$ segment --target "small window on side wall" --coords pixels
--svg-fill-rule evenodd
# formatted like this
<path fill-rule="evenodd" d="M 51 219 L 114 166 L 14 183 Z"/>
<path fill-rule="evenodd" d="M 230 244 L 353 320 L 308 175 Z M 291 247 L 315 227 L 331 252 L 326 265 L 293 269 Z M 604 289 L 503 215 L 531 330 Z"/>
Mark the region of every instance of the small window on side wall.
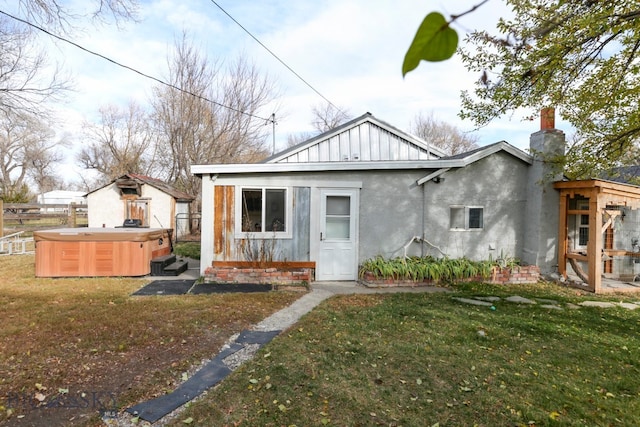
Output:
<path fill-rule="evenodd" d="M 468 210 L 468 229 L 483 229 L 483 207 L 469 207 Z"/>
<path fill-rule="evenodd" d="M 480 230 L 484 228 L 484 217 L 483 219 L 484 207 L 450 206 L 450 229 L 455 230 Z"/>

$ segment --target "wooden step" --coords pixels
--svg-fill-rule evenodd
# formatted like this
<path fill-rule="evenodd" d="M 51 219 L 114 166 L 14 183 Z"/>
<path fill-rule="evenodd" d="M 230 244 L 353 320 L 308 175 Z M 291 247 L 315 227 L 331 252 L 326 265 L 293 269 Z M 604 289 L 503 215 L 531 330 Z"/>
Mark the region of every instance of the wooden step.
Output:
<path fill-rule="evenodd" d="M 166 267 L 176 262 L 176 256 L 172 254 L 168 254 L 170 255 L 166 255 L 154 258 L 151 261 L 151 276 L 159 276 L 166 275 L 162 273 Z"/>
<path fill-rule="evenodd" d="M 177 261 L 167 266 L 163 269 L 163 274 L 161 275 L 168 276 L 177 276 L 181 274 L 183 272 L 187 270 L 188 266 L 188 262 L 186 261 Z"/>

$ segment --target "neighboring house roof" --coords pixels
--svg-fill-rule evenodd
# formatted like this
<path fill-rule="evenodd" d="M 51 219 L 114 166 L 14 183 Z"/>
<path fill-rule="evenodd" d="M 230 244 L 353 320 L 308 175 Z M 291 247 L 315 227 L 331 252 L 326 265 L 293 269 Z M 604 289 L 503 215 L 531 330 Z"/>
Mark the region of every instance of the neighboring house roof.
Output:
<path fill-rule="evenodd" d="M 620 183 L 631 184 L 636 185 L 640 180 L 640 165 L 635 165 L 631 166 L 626 166 L 615 168 L 610 172 L 602 175 L 601 179 L 612 181 Z"/>
<path fill-rule="evenodd" d="M 37 196 L 39 203 L 67 203 L 73 201 L 80 201 L 85 196 L 85 192 L 80 191 L 60 190 L 51 190 L 53 191 L 46 192 Z"/>
<path fill-rule="evenodd" d="M 91 191 L 87 195 L 97 191 L 119 181 L 126 180 L 130 180 L 137 184 L 145 184 L 155 188 L 171 196 L 179 202 L 191 202 L 196 198 L 179 190 L 167 183 L 158 179 L 143 175 L 132 173 L 128 173 L 113 180 L 108 184 Z"/>
<path fill-rule="evenodd" d="M 428 160 L 442 157 L 446 154 L 439 148 L 429 145 L 426 141 L 405 132 L 375 117 L 367 112 L 361 116 L 265 159 L 262 163 L 306 163 L 360 161 L 397 161 Z"/>

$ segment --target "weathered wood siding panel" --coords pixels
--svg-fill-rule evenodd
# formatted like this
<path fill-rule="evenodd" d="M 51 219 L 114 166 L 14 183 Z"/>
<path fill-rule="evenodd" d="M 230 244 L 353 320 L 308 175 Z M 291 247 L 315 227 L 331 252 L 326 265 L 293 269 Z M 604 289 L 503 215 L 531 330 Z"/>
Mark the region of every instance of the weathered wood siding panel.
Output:
<path fill-rule="evenodd" d="M 214 256 L 222 255 L 223 257 L 231 255 L 231 251 L 234 232 L 234 186 L 215 186 L 214 191 Z"/>
<path fill-rule="evenodd" d="M 306 261 L 310 259 L 310 196 L 311 192 L 309 187 L 295 187 L 293 195 L 293 216 L 292 220 L 293 226 L 293 238 L 291 242 L 291 261 Z"/>

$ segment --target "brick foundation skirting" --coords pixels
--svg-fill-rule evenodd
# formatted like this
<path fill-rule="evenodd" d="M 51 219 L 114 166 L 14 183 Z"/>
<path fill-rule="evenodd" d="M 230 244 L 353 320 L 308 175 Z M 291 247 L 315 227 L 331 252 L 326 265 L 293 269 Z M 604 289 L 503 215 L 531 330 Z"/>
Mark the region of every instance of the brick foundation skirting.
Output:
<path fill-rule="evenodd" d="M 494 268 L 492 274 L 489 278 L 484 278 L 480 276 L 467 279 L 464 281 L 473 281 L 504 285 L 513 284 L 537 283 L 540 277 L 540 271 L 538 266 L 520 266 L 512 269 L 506 268 Z M 368 286 L 377 287 L 419 286 L 433 286 L 439 284 L 431 280 L 419 281 L 415 281 L 403 279 L 379 279 L 370 273 L 365 273 L 361 280 L 362 283 Z"/>
<path fill-rule="evenodd" d="M 289 285 L 308 284 L 314 280 L 315 268 L 304 264 L 312 264 L 310 263 L 281 263 L 278 267 L 264 266 L 252 266 L 247 263 L 213 263 L 216 265 L 206 268 L 204 278 L 205 283 L 248 283 L 282 285 Z"/>

